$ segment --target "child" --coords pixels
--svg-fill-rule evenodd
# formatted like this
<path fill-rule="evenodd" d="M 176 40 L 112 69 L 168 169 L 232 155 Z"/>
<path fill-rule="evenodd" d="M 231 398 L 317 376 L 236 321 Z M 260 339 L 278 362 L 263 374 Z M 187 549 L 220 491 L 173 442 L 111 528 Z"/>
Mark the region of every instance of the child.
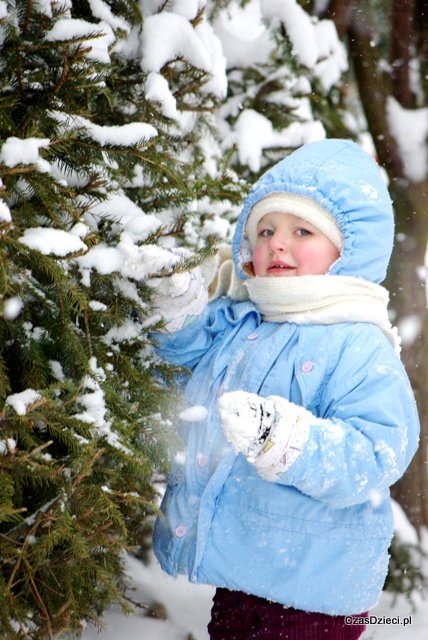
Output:
<path fill-rule="evenodd" d="M 158 296 L 157 304 L 166 317 L 166 333 L 159 336 L 159 353 L 166 359 L 192 370 L 184 391 L 189 406 L 200 405 L 197 423 L 183 423 L 179 430 L 187 449 L 173 466 L 154 531 L 154 550 L 164 570 L 173 575 L 185 573 L 191 582 L 217 586 L 209 629 L 211 640 L 356 639 L 364 632 L 364 613 L 376 604 L 384 584 L 393 529 L 389 487 L 403 474 L 416 450 L 419 426 L 412 390 L 397 353 L 399 343 L 387 315 L 388 293 L 378 284 L 384 280 L 393 242 L 393 214 L 390 199 L 376 163 L 354 143 L 342 140 L 325 140 L 303 146 L 263 175 L 245 199 L 232 244 L 237 274 L 248 290 L 250 301 L 223 296 L 208 304 L 200 273 L 188 274 L 184 292 L 174 298 Z"/>

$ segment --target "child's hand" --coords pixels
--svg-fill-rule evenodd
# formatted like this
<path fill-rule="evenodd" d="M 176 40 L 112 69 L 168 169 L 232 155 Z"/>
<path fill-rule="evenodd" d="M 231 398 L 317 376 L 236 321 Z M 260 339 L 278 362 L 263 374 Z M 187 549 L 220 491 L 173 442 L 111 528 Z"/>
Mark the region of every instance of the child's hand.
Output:
<path fill-rule="evenodd" d="M 232 445 L 236 453 L 243 453 L 249 461 L 254 461 L 263 448 L 271 430 L 274 417 L 274 405 L 269 399 L 264 399 L 255 394 L 242 391 L 237 391 L 223 394 L 219 400 L 219 407 L 223 430 L 225 435 Z"/>
<path fill-rule="evenodd" d="M 147 284 L 156 291 L 156 296 L 177 297 L 184 295 L 190 287 L 191 277 L 189 270 L 184 272 L 172 273 L 170 276 L 164 276 L 154 277 L 147 280 Z M 191 257 L 191 253 L 184 248 L 176 247 L 163 251 L 167 252 L 169 259 L 167 264 L 170 269 L 174 269 L 178 265 Z"/>
<path fill-rule="evenodd" d="M 153 278 L 146 282 L 156 291 L 152 301 L 153 310 L 161 315 L 165 322 L 162 331 L 169 333 L 177 331 L 190 324 L 200 316 L 208 302 L 208 293 L 200 268 L 198 267 L 187 271 L 175 273 L 169 276 Z M 170 267 L 173 268 L 183 262 L 192 255 L 187 250 L 180 248 L 170 249 Z"/>
<path fill-rule="evenodd" d="M 219 408 L 224 434 L 231 443 L 236 453 L 243 453 L 249 462 L 253 463 L 258 473 L 266 480 L 275 481 L 290 468 L 303 449 L 309 437 L 311 425 L 317 425 L 319 421 L 310 411 L 280 396 L 270 396 L 264 399 L 256 394 L 241 391 L 237 391 L 223 394 L 219 400 Z"/>

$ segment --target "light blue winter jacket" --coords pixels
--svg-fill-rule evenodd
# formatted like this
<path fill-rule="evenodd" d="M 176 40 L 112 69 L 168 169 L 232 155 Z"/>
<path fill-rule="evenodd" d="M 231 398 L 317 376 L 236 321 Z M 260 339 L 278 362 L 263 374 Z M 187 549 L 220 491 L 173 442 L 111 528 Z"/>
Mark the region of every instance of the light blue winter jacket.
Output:
<path fill-rule="evenodd" d="M 186 449 L 173 465 L 154 534 L 154 550 L 165 572 L 188 574 L 190 581 L 241 590 L 304 610 L 336 614 L 356 614 L 371 608 L 379 598 L 387 571 L 389 545 L 394 531 L 388 488 L 403 474 L 417 447 L 419 425 L 414 399 L 404 368 L 390 343 L 378 327 L 368 323 L 346 323 L 327 326 L 265 323 L 253 303 L 222 298 L 209 305 L 199 320 L 175 334 L 159 336 L 159 352 L 166 360 L 189 367 L 193 372 L 184 389 L 188 404 L 205 406 L 206 418 L 179 426 Z M 378 284 L 384 279 L 393 243 L 393 217 L 390 199 L 374 161 L 354 144 L 336 139 L 305 145 L 261 177 L 245 201 L 234 238 L 234 253 L 238 259 L 246 217 L 252 206 L 270 192 L 279 190 L 312 197 L 337 218 L 344 237 L 344 252 L 330 271 L 334 289 L 334 274 L 361 277 Z M 336 429 L 311 428 L 309 439 L 300 456 L 276 483 L 263 480 L 243 455 L 236 455 L 222 433 L 217 404 L 219 393 L 241 389 L 264 396 L 282 396 L 336 425 Z"/>

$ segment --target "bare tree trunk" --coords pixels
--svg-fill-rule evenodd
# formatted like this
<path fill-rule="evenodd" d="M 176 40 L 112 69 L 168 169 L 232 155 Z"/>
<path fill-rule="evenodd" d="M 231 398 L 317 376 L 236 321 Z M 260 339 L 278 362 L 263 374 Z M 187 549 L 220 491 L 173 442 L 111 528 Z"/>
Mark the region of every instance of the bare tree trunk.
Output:
<path fill-rule="evenodd" d="M 415 31 L 417 35 L 417 50 L 421 66 L 421 77 L 428 78 L 428 0 L 416 0 L 415 17 Z M 424 105 L 428 104 L 428 82 L 425 82 L 422 88 L 424 95 Z"/>
<path fill-rule="evenodd" d="M 320 17 L 323 19 L 329 19 L 334 21 L 340 38 L 344 38 L 348 30 L 353 10 L 354 0 L 331 0 L 323 13 Z"/>
<path fill-rule="evenodd" d="M 390 134 L 387 126 L 386 111 L 387 98 L 392 92 L 391 77 L 380 68 L 377 50 L 371 44 L 376 40 L 374 28 L 371 23 L 370 2 L 366 0 L 359 0 L 358 7 L 354 7 L 348 33 L 350 57 L 352 62 L 361 100 L 370 132 L 374 141 L 380 162 L 386 169 L 389 176 L 395 176 L 399 177 L 403 175 L 403 164 L 395 141 Z"/>
<path fill-rule="evenodd" d="M 427 244 L 428 230 L 428 181 L 416 184 L 410 184 L 406 191 L 395 190 L 394 202 L 397 222 L 397 236 L 400 240 L 395 247 L 388 277 L 392 293 L 390 306 L 397 314 L 395 322 L 399 327 L 402 322 L 407 322 L 418 332 L 408 341 L 403 341 L 402 358 L 410 378 L 417 402 L 421 424 L 421 438 L 419 448 L 409 468 L 404 476 L 393 488 L 393 495 L 405 510 L 413 524 L 419 529 L 428 526 L 428 472 L 427 465 L 428 443 L 428 320 L 424 262 Z"/>
<path fill-rule="evenodd" d="M 391 35 L 390 58 L 392 73 L 392 91 L 394 96 L 403 107 L 407 108 L 411 108 L 415 106 L 415 102 L 413 93 L 411 89 L 410 76 L 410 65 L 411 59 L 416 55 L 416 41 L 414 27 L 415 0 L 393 0 L 391 20 Z"/>

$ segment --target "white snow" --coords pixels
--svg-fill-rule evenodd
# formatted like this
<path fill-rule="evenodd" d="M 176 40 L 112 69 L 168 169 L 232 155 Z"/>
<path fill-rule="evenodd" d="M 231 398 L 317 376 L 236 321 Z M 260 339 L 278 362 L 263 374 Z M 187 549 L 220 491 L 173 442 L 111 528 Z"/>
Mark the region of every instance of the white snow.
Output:
<path fill-rule="evenodd" d="M 0 19 L 1 19 L 5 18 L 8 14 L 8 9 L 6 1 L 2 0 L 0 2 Z"/>
<path fill-rule="evenodd" d="M 235 126 L 235 134 L 230 138 L 237 142 L 239 159 L 242 164 L 247 164 L 252 171 L 258 172 L 261 166 L 264 149 L 279 147 L 297 147 L 305 143 L 325 138 L 325 131 L 321 122 L 295 122 L 281 131 L 274 130 L 270 120 L 258 112 L 251 109 L 244 109 L 240 115 Z"/>
<path fill-rule="evenodd" d="M 0 222 L 11 222 L 11 215 L 10 210 L 6 203 L 1 199 L 0 200 Z"/>
<path fill-rule="evenodd" d="M 67 113 L 56 111 L 50 111 L 48 114 L 67 130 L 83 130 L 97 142 L 102 146 L 111 145 L 130 146 L 135 145 L 143 141 L 147 142 L 157 136 L 157 130 L 150 124 L 138 122 L 129 123 L 121 126 L 96 125 L 86 118 L 79 116 L 71 116 Z"/>
<path fill-rule="evenodd" d="M 319 51 L 314 26 L 312 19 L 295 0 L 262 0 L 263 13 L 268 18 L 278 17 L 284 24 L 293 46 L 293 52 L 306 67 L 310 68 L 314 67 L 319 55 Z"/>
<path fill-rule="evenodd" d="M 110 57 L 108 47 L 114 43 L 115 37 L 112 29 L 107 22 L 100 22 L 98 26 L 81 19 L 63 18 L 62 20 L 58 20 L 47 34 L 44 39 L 51 42 L 60 41 L 79 41 L 79 39 L 84 39 L 84 43 L 80 45 L 88 58 L 96 60 L 103 63 L 110 63 Z M 91 39 L 86 39 L 89 35 L 96 36 Z"/>
<path fill-rule="evenodd" d="M 137 144 L 141 141 L 147 141 L 156 136 L 157 132 L 155 128 L 149 124 L 136 122 L 127 124 L 120 126 L 100 126 L 86 121 L 85 123 L 91 137 L 102 146 L 111 145 L 118 145 L 129 146 Z"/>
<path fill-rule="evenodd" d="M 267 62 L 272 46 L 270 33 L 264 23 L 259 0 L 251 0 L 242 7 L 233 2 L 226 10 L 220 12 L 215 23 L 215 29 L 221 40 L 226 60 L 227 68 L 243 67 Z"/>
<path fill-rule="evenodd" d="M 413 343 L 417 339 L 420 334 L 422 330 L 422 319 L 416 315 L 413 315 L 402 318 L 398 324 L 398 329 L 403 345 L 408 345 Z"/>
<path fill-rule="evenodd" d="M 27 409 L 30 407 L 41 398 L 40 394 L 33 389 L 29 388 L 19 393 L 13 394 L 7 397 L 6 404 L 11 406 L 15 411 L 18 415 L 22 416 L 26 415 Z"/>
<path fill-rule="evenodd" d="M 86 250 L 87 246 L 78 236 L 60 229 L 46 228 L 30 228 L 25 230 L 23 235 L 18 240 L 23 244 L 45 255 L 50 254 L 63 257 L 71 253 L 75 253 Z"/>
<path fill-rule="evenodd" d="M 183 411 L 179 414 L 179 418 L 184 421 L 193 422 L 201 422 L 205 420 L 207 416 L 207 409 L 203 406 L 197 405 L 193 405 L 195 406 L 190 407 Z"/>
<path fill-rule="evenodd" d="M 160 102 L 162 106 L 162 112 L 164 116 L 173 119 L 178 118 L 176 100 L 169 88 L 167 80 L 159 73 L 153 71 L 148 74 L 146 81 L 145 92 L 147 100 Z"/>
<path fill-rule="evenodd" d="M 129 33 L 130 29 L 130 25 L 121 17 L 113 14 L 111 7 L 107 3 L 102 0 L 88 0 L 91 8 L 92 14 L 97 18 L 105 22 L 114 29 L 120 29 L 124 31 Z"/>
<path fill-rule="evenodd" d="M 418 536 L 413 526 L 412 526 L 407 518 L 403 509 L 397 502 L 393 500 L 392 503 L 394 518 L 395 527 L 395 531 L 401 542 L 414 545 L 418 545 Z"/>
<path fill-rule="evenodd" d="M 426 177 L 428 169 L 428 147 L 427 143 L 428 131 L 428 108 L 412 109 L 413 110 L 403 108 L 394 98 L 390 96 L 387 103 L 387 114 L 389 127 L 398 145 L 402 157 L 404 161 L 404 166 L 405 174 L 414 182 L 422 181 Z"/>
<path fill-rule="evenodd" d="M 7 438 L 4 440 L 0 440 L 0 455 L 5 455 L 9 453 L 13 453 L 16 449 L 16 447 L 17 443 L 15 439 L 11 438 Z"/>
<path fill-rule="evenodd" d="M 18 296 L 14 296 L 4 301 L 3 311 L 4 317 L 8 320 L 12 320 L 16 319 L 19 315 L 23 307 L 23 303 L 22 299 Z"/>
<path fill-rule="evenodd" d="M 2 145 L 0 153 L 0 161 L 9 167 L 14 167 L 20 164 L 33 164 L 37 165 L 40 161 L 39 152 L 39 148 L 47 148 L 50 143 L 49 139 L 36 138 L 32 137 L 24 139 L 20 139 L 15 137 L 10 137 Z"/>
<path fill-rule="evenodd" d="M 207 71 L 211 71 L 212 63 L 209 53 L 187 19 L 182 16 L 168 12 L 163 12 L 155 15 L 146 17 L 143 28 L 141 68 L 146 72 L 159 71 L 167 62 L 175 60 L 181 56 L 197 67 Z"/>

